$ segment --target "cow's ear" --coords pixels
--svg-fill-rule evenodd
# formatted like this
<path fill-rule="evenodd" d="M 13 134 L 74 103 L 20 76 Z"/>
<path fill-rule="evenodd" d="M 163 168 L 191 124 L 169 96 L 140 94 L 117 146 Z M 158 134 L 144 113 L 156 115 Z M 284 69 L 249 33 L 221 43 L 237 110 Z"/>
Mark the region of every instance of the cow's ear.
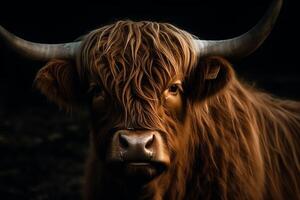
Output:
<path fill-rule="evenodd" d="M 229 83 L 232 79 L 234 75 L 233 69 L 230 63 L 226 60 L 220 57 L 208 57 L 200 60 L 198 64 L 190 73 L 187 81 L 186 88 L 188 94 L 192 99 L 197 100 L 201 100 L 210 97 L 223 90 Z"/>
<path fill-rule="evenodd" d="M 69 110 L 79 104 L 80 94 L 79 80 L 75 65 L 72 61 L 60 60 L 50 60 L 37 74 L 35 80 L 35 85 L 47 98 L 66 110 Z"/>

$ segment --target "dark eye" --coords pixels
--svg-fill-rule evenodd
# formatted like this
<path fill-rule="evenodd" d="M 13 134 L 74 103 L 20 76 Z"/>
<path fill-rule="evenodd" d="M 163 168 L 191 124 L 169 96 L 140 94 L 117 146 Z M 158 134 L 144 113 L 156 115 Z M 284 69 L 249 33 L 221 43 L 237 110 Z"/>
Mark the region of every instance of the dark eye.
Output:
<path fill-rule="evenodd" d="M 91 91 L 90 95 L 92 102 L 93 105 L 98 107 L 104 105 L 105 103 L 105 92 L 102 90 L 98 88 L 99 89 L 95 88 Z"/>
<path fill-rule="evenodd" d="M 168 88 L 169 94 L 170 92 L 173 96 L 174 95 L 178 94 L 179 90 L 179 86 L 177 84 L 173 84 Z"/>
<path fill-rule="evenodd" d="M 103 91 L 99 86 L 95 84 L 91 84 L 90 87 L 87 92 L 89 96 L 93 98 L 94 97 L 100 96 L 103 92 Z"/>
<path fill-rule="evenodd" d="M 94 97 L 103 96 L 103 92 L 104 93 L 102 89 L 100 87 L 96 87 L 92 90 L 92 94 Z"/>

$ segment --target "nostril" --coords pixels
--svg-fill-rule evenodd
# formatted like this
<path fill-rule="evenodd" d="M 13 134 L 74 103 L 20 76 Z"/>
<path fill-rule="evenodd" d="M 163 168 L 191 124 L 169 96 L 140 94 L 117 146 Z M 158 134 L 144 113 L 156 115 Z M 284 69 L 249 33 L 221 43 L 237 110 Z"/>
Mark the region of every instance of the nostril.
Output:
<path fill-rule="evenodd" d="M 146 149 L 150 149 L 153 145 L 155 138 L 155 137 L 153 134 L 148 140 L 146 143 L 145 147 Z"/>
<path fill-rule="evenodd" d="M 121 134 L 119 135 L 119 139 L 120 147 L 121 147 L 125 149 L 127 149 L 129 147 L 129 143 L 126 137 L 127 136 L 125 136 Z"/>

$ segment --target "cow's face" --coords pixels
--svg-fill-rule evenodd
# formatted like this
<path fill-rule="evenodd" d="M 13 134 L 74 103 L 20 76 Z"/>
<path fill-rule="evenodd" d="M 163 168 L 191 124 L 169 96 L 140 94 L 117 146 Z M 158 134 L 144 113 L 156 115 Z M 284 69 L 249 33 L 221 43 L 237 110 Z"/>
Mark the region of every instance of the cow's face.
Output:
<path fill-rule="evenodd" d="M 149 22 L 136 23 L 125 21 L 92 32 L 86 37 L 76 64 L 68 61 L 52 61 L 38 73 L 36 81 L 38 88 L 51 99 L 63 107 L 68 107 L 86 102 L 90 110 L 92 122 L 92 142 L 95 158 L 99 160 L 110 175 L 116 179 L 126 181 L 134 180 L 135 183 L 146 183 L 164 174 L 175 172 L 182 157 L 188 157 L 189 142 L 194 136 L 189 135 L 187 105 L 199 102 L 223 88 L 232 76 L 231 69 L 224 60 L 217 58 L 208 58 L 198 63 L 191 36 L 187 33 L 167 24 L 161 24 Z"/>
<path fill-rule="evenodd" d="M 149 96 L 148 99 L 142 99 L 136 96 L 136 91 L 127 91 L 128 99 L 123 103 L 119 102 L 115 92 L 100 90 L 92 94 L 90 110 L 92 114 L 93 140 L 99 154 L 99 158 L 105 162 L 118 178 L 127 179 L 134 179 L 134 182 L 146 181 L 150 180 L 159 175 L 169 167 L 171 161 L 175 156 L 170 152 L 176 152 L 176 143 L 173 136 L 182 134 L 180 127 L 184 115 L 182 79 L 175 79 L 159 92 L 159 96 Z M 142 90 L 144 91 L 152 87 L 143 86 Z M 149 93 L 155 94 L 155 91 L 149 90 Z M 129 88 L 122 88 L 121 91 L 124 91 Z"/>
<path fill-rule="evenodd" d="M 176 146 L 178 142 L 176 138 L 183 134 L 181 128 L 185 113 L 184 109 L 183 86 L 184 73 L 190 65 L 193 53 L 190 45 L 184 39 L 176 36 L 174 27 L 167 25 L 162 26 L 152 23 L 140 23 L 124 22 L 103 30 L 96 31 L 89 35 L 84 43 L 79 62 L 81 79 L 85 81 L 90 101 L 90 109 L 92 116 L 93 140 L 100 159 L 104 161 L 110 170 L 114 171 L 118 178 L 133 180 L 137 182 L 146 182 L 156 177 L 168 169 L 171 161 L 175 159 Z M 180 54 L 185 51 L 191 58 L 184 58 Z"/>

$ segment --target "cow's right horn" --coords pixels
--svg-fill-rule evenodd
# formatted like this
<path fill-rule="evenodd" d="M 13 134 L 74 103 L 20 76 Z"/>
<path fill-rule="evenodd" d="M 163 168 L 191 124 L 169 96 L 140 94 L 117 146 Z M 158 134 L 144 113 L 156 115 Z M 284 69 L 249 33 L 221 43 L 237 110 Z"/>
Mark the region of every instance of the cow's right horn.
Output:
<path fill-rule="evenodd" d="M 0 27 L 0 39 L 2 39 L 6 44 L 17 52 L 29 58 L 37 60 L 41 60 L 45 61 L 56 58 L 59 59 L 74 59 L 76 54 L 78 51 L 81 44 L 81 41 L 75 42 L 56 44 L 48 44 L 36 43 L 28 41 L 16 36 L 13 34 L 9 32 L 1 26 Z"/>
<path fill-rule="evenodd" d="M 268 10 L 264 16 L 259 23 L 247 32 L 237 37 L 231 39 L 221 40 L 194 40 L 197 46 L 197 52 L 201 57 L 206 56 L 222 56 L 228 58 L 235 59 L 239 59 L 243 58 L 247 56 L 253 52 L 260 46 L 270 33 L 273 28 L 282 6 L 283 0 L 273 0 Z"/>

